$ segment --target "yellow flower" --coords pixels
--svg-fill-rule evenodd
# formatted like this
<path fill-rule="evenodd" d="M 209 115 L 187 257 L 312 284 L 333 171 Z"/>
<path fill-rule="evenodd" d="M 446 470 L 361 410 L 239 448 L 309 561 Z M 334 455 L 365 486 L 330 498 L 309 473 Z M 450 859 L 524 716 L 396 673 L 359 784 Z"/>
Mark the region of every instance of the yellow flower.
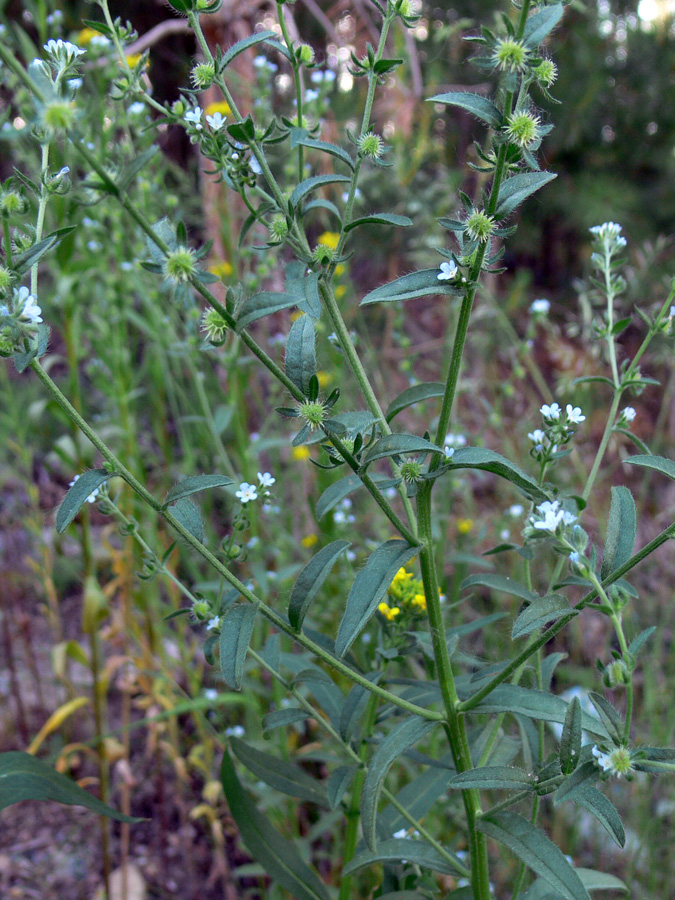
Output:
<path fill-rule="evenodd" d="M 416 608 L 417 606 L 417 611 L 425 612 L 427 607 L 426 599 L 425 595 L 420 593 L 416 593 L 413 597 L 411 602 Z"/>
<path fill-rule="evenodd" d="M 100 33 L 89 27 L 87 27 L 78 32 L 74 42 L 79 46 L 83 47 L 88 45 L 92 39 Z"/>
<path fill-rule="evenodd" d="M 305 314 L 304 311 L 298 310 L 294 312 L 290 315 L 290 318 L 293 323 L 294 322 Z"/>
<path fill-rule="evenodd" d="M 142 54 L 138 53 L 136 54 L 130 54 L 126 55 L 126 59 L 127 63 L 131 69 L 135 69 L 139 62 Z M 146 64 L 146 69 L 149 65 L 149 60 Z"/>
<path fill-rule="evenodd" d="M 344 264 L 343 263 L 339 263 L 335 268 L 334 273 L 337 278 L 341 277 L 343 273 L 344 274 L 346 268 Z"/>
<path fill-rule="evenodd" d="M 378 610 L 383 617 L 389 621 L 393 621 L 400 613 L 399 607 L 389 607 L 387 603 L 381 602 L 378 606 Z"/>
<path fill-rule="evenodd" d="M 336 250 L 339 242 L 340 237 L 339 233 L 326 231 L 320 235 L 318 239 L 318 243 L 327 246 L 333 250 Z"/>
<path fill-rule="evenodd" d="M 473 529 L 474 525 L 474 521 L 469 518 L 458 520 L 457 525 L 458 530 L 460 534 L 467 534 Z"/>
<path fill-rule="evenodd" d="M 233 273 L 233 266 L 228 262 L 223 260 L 212 264 L 208 268 L 209 272 L 221 278 L 225 278 L 231 276 Z"/>
<path fill-rule="evenodd" d="M 299 461 L 303 461 L 309 459 L 311 455 L 309 448 L 303 445 L 296 447 L 292 448 L 291 452 L 291 456 L 293 460 Z"/>
<path fill-rule="evenodd" d="M 314 533 L 310 533 L 301 539 L 301 543 L 304 548 L 310 549 L 317 544 L 318 540 L 318 536 Z M 300 449 L 299 447 L 295 449 Z"/>
<path fill-rule="evenodd" d="M 345 285 L 338 285 L 335 289 L 334 293 L 337 300 L 340 300 L 345 294 L 347 289 Z"/>
<path fill-rule="evenodd" d="M 333 378 L 332 374 L 319 370 L 316 374 L 321 389 L 324 389 L 333 382 Z"/>
<path fill-rule="evenodd" d="M 229 104 L 225 101 L 216 101 L 207 105 L 205 109 L 205 114 L 212 116 L 218 112 L 224 117 L 233 115 Z"/>

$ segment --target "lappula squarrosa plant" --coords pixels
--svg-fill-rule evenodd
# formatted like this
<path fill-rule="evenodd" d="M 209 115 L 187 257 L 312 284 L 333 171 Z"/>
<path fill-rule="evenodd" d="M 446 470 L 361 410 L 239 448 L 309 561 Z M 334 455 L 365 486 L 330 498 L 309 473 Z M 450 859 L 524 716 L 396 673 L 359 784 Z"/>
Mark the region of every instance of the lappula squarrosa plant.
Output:
<path fill-rule="evenodd" d="M 544 45 L 563 15 L 563 5 L 525 1 L 503 18 L 499 35 L 486 29 L 473 39 L 482 50 L 474 62 L 495 81 L 492 98 L 460 91 L 434 95 L 431 103 L 468 111 L 490 129 L 477 150 L 485 189 L 473 197 L 460 193 L 462 212 L 439 220 L 457 241 L 437 265 L 401 277 L 370 292 L 360 303 L 396 303 L 433 294 L 459 307 L 442 389 L 416 384 L 385 405 L 377 396 L 349 328 L 348 299 L 336 297 L 335 275 L 347 262 L 359 226 L 409 227 L 411 219 L 385 212 L 354 216 L 359 177 L 369 167 L 386 167 L 387 146 L 371 118 L 377 86 L 404 61 L 386 56 L 389 32 L 416 24 L 411 0 L 370 0 L 381 17 L 378 44 L 352 60 L 352 75 L 366 81 L 360 126 L 343 147 L 321 140 L 321 121 L 306 116 L 306 83 L 317 69 L 312 48 L 292 40 L 283 0 L 277 3 L 279 33 L 261 31 L 227 49 L 208 46 L 199 16 L 217 11 L 218 1 L 170 0 L 194 30 L 200 53 L 182 97 L 166 107 L 156 101 L 144 76 L 145 57 L 130 62 L 124 51 L 134 29 L 111 18 L 107 0 L 98 0 L 104 20 L 95 28 L 117 48 L 121 70 L 111 92 L 114 99 L 144 103 L 168 122 L 181 125 L 213 167 L 210 173 L 238 194 L 250 212 L 241 240 L 258 239 L 285 270 L 285 290 L 230 289 L 223 304 L 209 288 L 216 278 L 203 266 L 209 248 L 195 247 L 184 224 L 168 215 L 154 224 L 129 197 L 129 186 L 150 158 L 145 153 L 112 171 L 105 168 L 79 132 L 76 94 L 81 48 L 61 42 L 25 69 L 3 45 L 0 58 L 35 104 L 27 113 L 44 158 L 53 142 L 73 151 L 71 172 L 58 172 L 59 185 L 85 172 L 88 184 L 118 203 L 146 239 L 145 267 L 158 275 L 172 300 L 187 309 L 196 293 L 208 304 L 203 327 L 213 343 L 233 333 L 291 398 L 278 412 L 300 426 L 290 440 L 294 452 L 319 444 L 322 468 L 349 471 L 323 491 L 314 509 L 319 520 L 359 488 L 371 499 L 364 520 L 396 534 L 370 548 L 362 541 L 357 516 L 352 541 L 338 539 L 315 551 L 294 582 L 286 610 L 246 579 L 239 531 L 250 526 L 250 509 L 291 472 L 247 474 L 245 481 L 221 474 L 189 476 L 158 500 L 73 405 L 41 364 L 49 340 L 38 292 L 38 262 L 64 237 L 59 231 L 42 237 L 52 181 L 44 177 L 33 242 L 18 253 L 6 228 L 3 265 L 2 347 L 20 372 L 29 369 L 99 452 L 103 464 L 80 475 L 56 513 L 56 530 L 65 531 L 92 493 L 118 475 L 218 575 L 220 590 L 201 597 L 180 581 L 135 527 L 153 567 L 176 582 L 204 636 L 206 657 L 233 689 L 245 688 L 253 667 L 262 668 L 291 701 L 262 720 L 265 732 L 311 718 L 326 740 L 312 758 L 322 760 L 329 775 L 321 779 L 260 749 L 258 738 L 230 736 L 220 772 L 226 799 L 248 849 L 293 898 L 348 898 L 361 892 L 356 879 L 376 877 L 380 893 L 413 890 L 420 896 L 439 896 L 438 874 L 446 876 L 445 896 L 493 898 L 488 839 L 501 843 L 521 861 L 516 878 L 492 877 L 514 899 L 551 893 L 573 900 L 587 900 L 590 888 L 623 886 L 614 876 L 576 868 L 538 825 L 542 797 L 582 805 L 622 844 L 625 833 L 616 809 L 598 788 L 608 777 L 673 770 L 675 750 L 637 744 L 632 735 L 635 660 L 654 629 L 627 640 L 623 615 L 635 591 L 623 576 L 675 534 L 674 523 L 635 554 L 636 510 L 628 487 L 613 487 L 602 560 L 581 523 L 613 432 L 629 432 L 632 406 L 620 411 L 622 396 L 649 386 L 638 366 L 654 336 L 672 336 L 672 293 L 657 311 L 641 312 L 647 334 L 632 360 L 623 359 L 618 338 L 629 320 L 615 317 L 621 291 L 619 226 L 606 222 L 593 233 L 597 289 L 605 302 L 595 333 L 605 342 L 612 399 L 596 457 L 580 494 L 561 488 L 560 467 L 586 417 L 570 396 L 544 404 L 524 468 L 497 451 L 450 439 L 465 344 L 483 272 L 497 272 L 515 209 L 556 176 L 541 170 L 537 152 L 550 127 L 535 104 L 554 84 L 557 70 Z M 446 540 L 434 527 L 436 486 L 463 478 L 466 469 L 503 477 L 528 503 L 522 543 L 499 547 L 520 553 L 520 577 L 478 574 L 464 579 L 461 592 L 479 585 L 518 598 L 511 656 L 487 663 L 458 650 L 466 631 L 439 585 Z M 597 719 L 550 691 L 558 656 L 544 657 L 545 645 L 587 606 L 612 621 L 620 648 L 602 672 L 606 687 L 626 690 L 622 713 L 602 693 L 591 693 Z M 339 887 L 330 887 L 258 808 L 238 777 L 231 754 L 263 783 L 324 810 L 332 823 L 339 809 Z M 290 72 L 295 89 L 296 119 L 241 109 L 227 70 L 237 56 L 265 42 Z M 357 563 L 336 634 L 318 634 L 309 624 L 335 564 L 350 551 Z M 209 548 L 194 494 L 222 488 L 240 504 L 227 539 Z M 256 340 L 256 321 L 294 307 L 303 312 L 289 328 L 282 365 Z M 324 317 L 344 362 L 329 391 L 321 388 L 316 346 Z M 400 411 L 437 396 L 440 410 L 422 436 L 392 429 Z M 432 764 L 395 792 L 386 788 L 387 777 L 410 761 Z M 335 217 L 335 240 L 313 238 L 313 212 L 319 208 Z M 646 452 L 628 460 L 675 478 L 675 462 Z M 364 409 L 341 410 L 341 387 L 349 376 L 360 391 Z M 227 108 L 206 112 L 199 104 L 198 90 L 217 87 Z M 270 161 L 270 146 L 293 160 L 294 183 Z M 346 192 L 341 205 L 317 193 L 331 184 Z M 261 651 L 254 646 L 262 618 L 272 629 Z M 339 171 L 317 174 L 314 161 L 326 155 Z M 544 722 L 562 724 L 561 738 L 552 746 Z M 493 616 L 469 628 L 488 632 Z M 102 510 L 119 518 L 108 497 Z M 434 835 L 426 821 L 442 822 Z"/>

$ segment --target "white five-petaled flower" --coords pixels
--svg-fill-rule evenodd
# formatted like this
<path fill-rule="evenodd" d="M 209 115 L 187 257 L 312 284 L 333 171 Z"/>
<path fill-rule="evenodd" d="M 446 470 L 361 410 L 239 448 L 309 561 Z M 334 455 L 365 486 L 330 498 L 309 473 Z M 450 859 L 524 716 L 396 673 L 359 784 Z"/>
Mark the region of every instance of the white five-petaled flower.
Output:
<path fill-rule="evenodd" d="M 535 445 L 536 449 L 542 449 L 546 439 L 546 435 L 544 431 L 540 429 L 536 429 L 534 432 L 528 433 L 528 437 Z"/>
<path fill-rule="evenodd" d="M 14 302 L 16 311 L 18 311 L 18 317 L 20 321 L 28 323 L 33 327 L 43 322 L 41 314 L 41 309 L 37 302 L 36 298 L 30 293 L 28 287 L 22 286 L 15 293 Z"/>
<path fill-rule="evenodd" d="M 268 472 L 262 473 L 258 472 L 257 475 L 259 481 L 262 488 L 268 488 L 272 486 L 277 480 Z"/>
<path fill-rule="evenodd" d="M 211 631 L 217 629 L 220 625 L 220 616 L 215 616 L 209 620 L 206 626 L 206 631 Z"/>
<path fill-rule="evenodd" d="M 44 45 L 44 49 L 56 62 L 68 65 L 72 63 L 76 58 L 86 53 L 85 49 L 80 48 L 71 42 L 60 39 L 55 40 L 51 39 Z"/>
<path fill-rule="evenodd" d="M 522 504 L 514 504 L 507 510 L 508 514 L 513 517 L 519 517 L 524 512 L 524 508 Z"/>
<path fill-rule="evenodd" d="M 574 407 L 570 404 L 567 404 L 566 409 L 567 416 L 568 422 L 574 424 L 578 424 L 584 421 L 586 417 L 582 414 L 581 407 Z"/>
<path fill-rule="evenodd" d="M 226 737 L 235 736 L 233 737 L 241 738 L 245 736 L 245 730 L 243 726 L 239 725 L 228 727 L 225 731 Z"/>
<path fill-rule="evenodd" d="M 560 501 L 545 501 L 536 507 L 537 511 L 541 517 L 532 516 L 531 521 L 532 527 L 538 530 L 555 533 L 560 524 L 569 525 L 573 524 L 577 518 L 574 514 L 562 509 Z"/>
<path fill-rule="evenodd" d="M 224 125 L 226 121 L 226 117 L 219 112 L 216 112 L 212 115 L 206 115 L 206 119 L 211 128 L 215 131 L 220 130 Z"/>
<path fill-rule="evenodd" d="M 449 261 L 445 261 L 440 264 L 440 271 L 436 278 L 439 280 L 451 280 L 457 277 L 458 271 L 457 265 L 453 262 Z"/>
<path fill-rule="evenodd" d="M 453 456 L 455 452 L 455 448 L 445 445 L 443 450 L 445 458 L 449 459 Z"/>
<path fill-rule="evenodd" d="M 625 407 L 621 414 L 622 419 L 627 422 L 631 422 L 635 419 L 636 415 L 636 410 L 632 407 Z"/>
<path fill-rule="evenodd" d="M 257 486 L 246 482 L 241 482 L 239 490 L 234 493 L 243 505 L 251 501 L 255 501 L 257 498 Z"/>
<path fill-rule="evenodd" d="M 444 444 L 450 447 L 462 447 L 466 445 L 466 437 L 462 434 L 457 434 L 449 433 L 445 435 Z"/>
<path fill-rule="evenodd" d="M 633 768 L 631 753 L 628 749 L 622 746 L 616 747 L 608 753 L 603 752 L 595 745 L 592 749 L 592 754 L 597 761 L 598 766 L 605 772 L 620 778 L 625 774 L 628 774 Z"/>
<path fill-rule="evenodd" d="M 202 114 L 202 109 L 198 106 L 192 108 L 185 113 L 184 116 L 185 121 L 194 126 L 196 130 L 202 130 L 201 118 Z"/>
<path fill-rule="evenodd" d="M 87 497 L 86 502 L 90 503 L 94 503 L 100 491 L 99 488 L 97 488 Z M 69 484 L 70 487 L 73 487 L 80 477 L 79 473 L 78 475 L 75 475 L 73 479 Z"/>
<path fill-rule="evenodd" d="M 550 306 L 549 300 L 545 299 L 535 299 L 529 309 L 530 313 L 535 314 L 545 315 L 549 312 Z"/>
<path fill-rule="evenodd" d="M 544 419 L 555 421 L 559 420 L 561 415 L 562 410 L 558 403 L 554 403 L 550 405 L 545 404 L 541 407 L 540 412 Z"/>

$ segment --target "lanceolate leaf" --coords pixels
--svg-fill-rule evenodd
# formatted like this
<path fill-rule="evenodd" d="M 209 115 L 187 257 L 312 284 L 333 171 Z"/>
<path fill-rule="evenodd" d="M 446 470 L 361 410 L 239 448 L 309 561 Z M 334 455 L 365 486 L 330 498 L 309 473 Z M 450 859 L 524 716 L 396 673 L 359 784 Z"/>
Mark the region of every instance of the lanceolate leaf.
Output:
<path fill-rule="evenodd" d="M 579 877 L 562 852 L 542 831 L 531 824 L 527 819 L 512 811 L 502 811 L 480 818 L 477 826 L 479 830 L 506 846 L 536 874 L 548 882 L 557 894 L 565 900 L 590 900 L 590 896 Z"/>
<path fill-rule="evenodd" d="M 388 423 L 401 411 L 419 402 L 432 398 L 443 397 L 445 390 L 445 384 L 438 382 L 432 382 L 415 385 L 405 390 L 395 398 L 387 408 L 385 416 Z"/>
<path fill-rule="evenodd" d="M 203 522 L 199 508 L 191 501 L 185 497 L 177 501 L 174 505 L 168 508 L 168 512 L 183 525 L 186 530 L 199 541 L 203 543 L 204 537 L 204 527 Z"/>
<path fill-rule="evenodd" d="M 562 773 L 568 776 L 577 767 L 580 757 L 582 732 L 581 721 L 581 708 L 579 699 L 575 696 L 569 706 L 565 720 L 561 737 L 559 754 Z"/>
<path fill-rule="evenodd" d="M 592 784 L 586 783 L 570 798 L 576 803 L 581 806 L 594 816 L 607 831 L 618 846 L 624 847 L 626 838 L 625 833 L 619 813 L 612 803 Z"/>
<path fill-rule="evenodd" d="M 491 472 L 509 481 L 534 500 L 541 501 L 548 499 L 546 494 L 534 480 L 516 465 L 500 454 L 487 449 L 481 448 L 466 447 L 455 451 L 450 460 L 452 466 L 458 468 L 475 468 Z"/>
<path fill-rule="evenodd" d="M 570 612 L 569 602 L 563 595 L 554 593 L 535 600 L 517 617 L 512 629 L 512 640 L 529 634 L 534 630 L 560 618 Z"/>
<path fill-rule="evenodd" d="M 232 749 L 239 760 L 245 766 L 259 779 L 269 786 L 286 794 L 324 806 L 328 806 L 327 794 L 324 787 L 296 766 L 280 758 L 258 750 L 240 739 L 232 737 L 230 743 Z"/>
<path fill-rule="evenodd" d="M 264 716 L 262 724 L 263 732 L 268 732 L 280 727 L 286 727 L 309 718 L 309 713 L 304 709 L 297 707 L 286 708 L 275 710 Z"/>
<path fill-rule="evenodd" d="M 318 150 L 329 154 L 345 163 L 353 170 L 354 166 L 354 162 L 348 152 L 342 148 L 334 144 L 310 138 L 304 129 L 291 128 L 291 149 L 299 145 Z"/>
<path fill-rule="evenodd" d="M 556 177 L 555 173 L 539 172 L 517 174 L 502 184 L 499 194 L 499 201 L 496 212 L 497 218 L 502 218 L 507 216 L 512 212 L 528 197 Z"/>
<path fill-rule="evenodd" d="M 285 364 L 286 374 L 291 381 L 307 396 L 310 380 L 316 373 L 315 329 L 313 319 L 308 315 L 301 315 L 292 325 L 287 339 Z"/>
<path fill-rule="evenodd" d="M 262 42 L 271 41 L 275 41 L 277 36 L 275 32 L 271 31 L 263 31 L 249 36 L 235 43 L 224 53 L 220 63 L 220 71 L 222 72 L 234 58 L 246 50 L 250 47 Z"/>
<path fill-rule="evenodd" d="M 589 698 L 595 707 L 606 728 L 608 733 L 617 744 L 621 743 L 623 739 L 623 722 L 619 713 L 605 697 L 595 692 L 589 692 Z"/>
<path fill-rule="evenodd" d="M 498 713 L 506 711 L 538 720 L 557 722 L 563 725 L 567 713 L 568 705 L 562 698 L 551 695 L 546 692 L 511 684 L 502 684 L 497 687 L 475 707 L 476 711 Z M 582 712 L 582 726 L 587 733 L 605 741 L 608 735 L 604 726 L 598 719 Z"/>
<path fill-rule="evenodd" d="M 363 835 L 367 847 L 374 852 L 376 848 L 377 805 L 387 772 L 395 760 L 405 751 L 414 745 L 433 729 L 437 723 L 414 716 L 396 725 L 381 743 L 371 758 L 364 783 L 361 808 Z"/>
<path fill-rule="evenodd" d="M 12 269 L 16 275 L 21 275 L 28 271 L 32 266 L 63 239 L 68 234 L 77 226 L 67 226 L 56 230 L 21 253 L 15 254 L 12 258 Z"/>
<path fill-rule="evenodd" d="M 122 822 L 131 823 L 143 821 L 142 819 L 128 816 L 118 812 L 76 784 L 73 780 L 58 772 L 45 762 L 28 753 L 20 751 L 12 751 L 0 754 L 0 811 L 22 800 L 48 800 L 70 805 L 84 806 L 96 813 Z"/>
<path fill-rule="evenodd" d="M 439 281 L 438 276 L 440 270 L 436 268 L 422 270 L 403 276 L 368 293 L 361 301 L 361 306 L 376 302 L 390 302 L 407 300 L 429 295 L 458 295 L 462 292 L 460 287 L 448 281 Z"/>
<path fill-rule="evenodd" d="M 329 544 L 318 552 L 302 570 L 298 576 L 291 592 L 288 614 L 289 620 L 293 628 L 299 630 L 312 601 L 322 586 L 339 556 L 351 546 L 350 542 L 342 539 Z"/>
<path fill-rule="evenodd" d="M 383 436 L 376 441 L 364 457 L 363 462 L 364 467 L 376 460 L 406 453 L 443 453 L 442 449 L 430 441 L 413 434 L 401 433 L 394 433 Z"/>
<path fill-rule="evenodd" d="M 249 850 L 273 880 L 286 889 L 295 900 L 331 900 L 328 891 L 314 871 L 306 864 L 292 843 L 281 836 L 271 825 L 265 816 L 260 813 L 240 783 L 227 749 L 223 757 L 221 776 L 224 790 L 230 811 Z"/>
<path fill-rule="evenodd" d="M 241 687 L 241 682 L 245 660 L 253 630 L 257 610 L 252 604 L 244 603 L 237 603 L 228 610 L 222 623 L 219 644 L 221 674 L 228 685 L 238 691 Z"/>
<path fill-rule="evenodd" d="M 363 569 L 358 572 L 347 599 L 346 610 L 339 627 L 334 651 L 340 656 L 344 656 L 360 632 L 370 619 L 390 585 L 396 572 L 418 552 L 416 548 L 401 540 L 391 540 L 382 544 L 372 553 Z"/>
<path fill-rule="evenodd" d="M 512 595 L 531 602 L 537 599 L 537 595 L 518 582 L 513 580 L 509 577 L 490 573 L 469 576 L 463 580 L 460 586 L 460 591 L 464 591 L 470 588 L 478 585 L 487 587 L 492 590 L 499 591 Z"/>
<path fill-rule="evenodd" d="M 339 727 L 341 737 L 346 741 L 351 741 L 357 733 L 361 717 L 371 696 L 370 692 L 360 685 L 356 684 L 350 689 L 341 712 Z M 365 678 L 374 683 L 378 683 L 383 674 L 380 670 L 366 674 Z"/>
<path fill-rule="evenodd" d="M 609 516 L 605 546 L 601 570 L 601 575 L 603 579 L 607 578 L 611 573 L 622 566 L 630 557 L 632 553 L 637 530 L 637 518 L 635 502 L 629 489 L 621 486 L 611 488 L 612 499 Z"/>
<path fill-rule="evenodd" d="M 375 852 L 363 850 L 357 853 L 354 857 L 343 869 L 342 876 L 347 876 L 367 866 L 382 862 L 389 862 L 400 863 L 402 858 L 421 867 L 448 874 L 456 874 L 458 869 L 453 868 L 448 859 L 442 856 L 431 846 L 425 842 L 411 839 L 400 838 L 384 841 L 379 843 Z"/>
<path fill-rule="evenodd" d="M 345 765 L 337 768 L 331 775 L 328 780 L 327 787 L 327 793 L 328 799 L 331 809 L 335 809 L 340 802 L 344 794 L 351 784 L 358 769 L 358 765 Z"/>
<path fill-rule="evenodd" d="M 213 474 L 211 475 L 203 475 L 193 476 L 186 478 L 180 482 L 170 490 L 163 505 L 164 508 L 170 504 L 198 492 L 218 487 L 223 487 L 232 484 L 233 480 L 226 476 Z"/>
<path fill-rule="evenodd" d="M 241 331 L 257 320 L 265 316 L 282 310 L 298 304 L 298 296 L 282 292 L 260 292 L 243 301 L 236 324 L 237 331 Z"/>
<path fill-rule="evenodd" d="M 345 232 L 348 232 L 359 226 L 364 225 L 380 224 L 398 226 L 409 226 L 413 224 L 412 220 L 408 217 L 394 214 L 382 213 L 373 214 L 353 220 L 349 224 L 345 226 Z"/>
<path fill-rule="evenodd" d="M 351 474 L 340 479 L 326 489 L 320 497 L 316 507 L 316 513 L 317 519 L 321 519 L 324 515 L 336 506 L 343 499 L 356 490 L 363 487 L 363 483 L 360 477 L 355 474 Z M 390 480 L 386 477 L 376 475 L 372 476 L 375 483 Z"/>
<path fill-rule="evenodd" d="M 79 476 L 67 493 L 60 505 L 56 517 L 56 529 L 59 534 L 63 533 L 92 493 L 114 475 L 104 469 L 90 469 Z"/>
<path fill-rule="evenodd" d="M 667 458 L 654 455 L 642 454 L 626 458 L 624 462 L 653 469 L 675 480 L 675 462 Z"/>
<path fill-rule="evenodd" d="M 495 129 L 501 128 L 503 120 L 502 114 L 497 107 L 485 98 L 478 94 L 469 92 L 449 92 L 429 97 L 429 102 L 441 103 L 458 107 L 471 113 Z"/>
<path fill-rule="evenodd" d="M 512 790 L 533 790 L 533 778 L 524 770 L 516 767 L 504 766 L 482 766 L 464 772 L 454 776 L 448 783 L 448 788 L 462 790 L 472 788 L 483 790 L 487 789 Z"/>
<path fill-rule="evenodd" d="M 290 199 L 291 206 L 296 209 L 301 201 L 306 195 L 322 186 L 333 183 L 351 182 L 350 177 L 345 175 L 332 174 L 330 175 L 319 175 L 308 178 L 298 184 L 292 193 Z"/>
<path fill-rule="evenodd" d="M 563 13 L 563 7 L 561 3 L 557 3 L 546 7 L 529 17 L 527 21 L 523 36 L 523 41 L 528 49 L 535 50 L 561 20 Z"/>

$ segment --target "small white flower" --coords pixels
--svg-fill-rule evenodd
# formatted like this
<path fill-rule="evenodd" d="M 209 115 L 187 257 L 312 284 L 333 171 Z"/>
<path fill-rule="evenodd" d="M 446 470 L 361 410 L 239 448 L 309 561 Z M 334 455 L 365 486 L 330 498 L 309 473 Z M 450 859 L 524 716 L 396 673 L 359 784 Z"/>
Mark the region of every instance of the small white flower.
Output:
<path fill-rule="evenodd" d="M 581 558 L 579 551 L 572 551 L 569 555 L 569 560 L 572 565 L 577 565 Z"/>
<path fill-rule="evenodd" d="M 226 121 L 226 117 L 219 112 L 216 112 L 212 115 L 206 115 L 206 119 L 211 128 L 215 131 L 220 130 L 224 125 Z"/>
<path fill-rule="evenodd" d="M 245 737 L 245 731 L 244 727 L 240 725 L 236 725 L 228 728 L 225 731 L 226 736 L 230 737 L 233 736 L 239 738 Z"/>
<path fill-rule="evenodd" d="M 80 56 L 87 52 L 85 49 L 80 48 L 71 42 L 60 39 L 57 40 L 51 39 L 43 47 L 56 63 L 69 65 Z"/>
<path fill-rule="evenodd" d="M 675 306 L 672 306 L 670 307 L 669 316 L 671 319 L 675 317 Z"/>
<path fill-rule="evenodd" d="M 524 512 L 524 508 L 522 504 L 513 504 L 507 511 L 509 515 L 515 518 L 519 517 Z"/>
<path fill-rule="evenodd" d="M 622 229 L 622 226 L 613 222 L 606 222 L 601 225 L 591 227 L 589 230 L 594 234 L 602 238 L 610 236 L 614 237 L 618 237 Z"/>
<path fill-rule="evenodd" d="M 557 402 L 550 405 L 545 404 L 541 407 L 540 412 L 544 419 L 555 421 L 559 420 L 562 412 L 561 408 Z"/>
<path fill-rule="evenodd" d="M 533 515 L 530 520 L 532 527 L 538 530 L 547 531 L 554 534 L 560 524 L 569 525 L 573 524 L 577 518 L 574 514 L 562 509 L 560 501 L 545 501 L 537 506 L 537 511 L 542 518 L 538 519 Z"/>
<path fill-rule="evenodd" d="M 635 419 L 636 415 L 636 410 L 632 407 L 627 407 L 621 412 L 621 417 L 627 422 L 631 422 Z"/>
<path fill-rule="evenodd" d="M 271 487 L 277 480 L 268 472 L 262 473 L 258 472 L 257 474 L 259 482 L 261 487 L 266 488 Z"/>
<path fill-rule="evenodd" d="M 586 417 L 582 413 L 581 407 L 574 407 L 573 408 L 571 404 L 567 404 L 566 409 L 567 417 L 569 423 L 575 424 L 579 424 L 584 421 L 585 421 Z"/>
<path fill-rule="evenodd" d="M 595 745 L 592 750 L 592 754 L 595 758 L 599 767 L 604 771 L 619 778 L 633 770 L 631 752 L 624 747 L 616 747 L 608 753 L 603 752 Z"/>
<path fill-rule="evenodd" d="M 500 532 L 500 539 L 504 541 L 508 541 L 510 538 L 510 530 L 508 529 L 502 529 Z"/>
<path fill-rule="evenodd" d="M 215 616 L 210 619 L 206 626 L 206 631 L 211 631 L 216 629 L 220 627 L 221 620 L 219 616 Z"/>
<path fill-rule="evenodd" d="M 97 488 L 87 497 L 86 502 L 90 503 L 94 503 L 100 492 L 100 488 Z M 74 485 L 80 477 L 79 473 L 78 475 L 75 475 L 73 479 L 69 484 L 70 487 L 74 486 Z"/>
<path fill-rule="evenodd" d="M 212 701 L 218 697 L 218 690 L 211 688 L 206 688 L 203 692 L 205 698 Z"/>
<path fill-rule="evenodd" d="M 450 447 L 462 447 L 466 445 L 466 437 L 462 434 L 457 434 L 449 433 L 445 435 L 444 444 Z"/>
<path fill-rule="evenodd" d="M 128 110 L 128 114 L 134 116 L 140 115 L 144 113 L 146 109 L 145 104 L 140 101 L 136 101 L 129 106 Z"/>
<path fill-rule="evenodd" d="M 550 307 L 550 302 L 546 299 L 535 299 L 529 309 L 530 313 L 544 315 L 548 314 Z"/>
<path fill-rule="evenodd" d="M 528 438 L 534 443 L 537 450 L 541 450 L 543 446 L 546 439 L 546 435 L 544 431 L 540 429 L 536 429 L 536 430 L 528 434 Z"/>
<path fill-rule="evenodd" d="M 18 314 L 19 321 L 35 326 L 43 322 L 41 314 L 41 309 L 37 302 L 36 298 L 30 293 L 27 287 L 23 286 L 14 292 L 14 306 Z"/>
<path fill-rule="evenodd" d="M 243 505 L 251 501 L 255 501 L 257 498 L 257 486 L 243 481 L 240 485 L 239 490 L 234 493 Z"/>
<path fill-rule="evenodd" d="M 454 454 L 455 453 L 455 449 L 456 448 L 445 445 L 443 449 L 444 455 L 446 459 L 450 459 Z"/>
<path fill-rule="evenodd" d="M 251 157 L 249 161 L 249 165 L 254 174 L 258 175 L 262 173 L 262 169 L 259 162 L 255 157 Z"/>
<path fill-rule="evenodd" d="M 396 832 L 392 835 L 394 839 L 404 839 L 408 838 L 408 834 L 407 829 L 403 828 Z"/>
<path fill-rule="evenodd" d="M 310 103 L 314 101 L 318 98 L 319 94 L 318 90 L 307 89 L 305 93 L 305 102 Z"/>
<path fill-rule="evenodd" d="M 202 114 L 202 109 L 199 107 L 195 107 L 184 113 L 184 118 L 187 123 L 194 126 L 197 131 L 202 130 L 201 118 Z"/>
<path fill-rule="evenodd" d="M 439 280 L 452 280 L 456 278 L 458 273 L 458 267 L 454 262 L 448 261 L 440 263 L 440 271 L 436 278 Z"/>

